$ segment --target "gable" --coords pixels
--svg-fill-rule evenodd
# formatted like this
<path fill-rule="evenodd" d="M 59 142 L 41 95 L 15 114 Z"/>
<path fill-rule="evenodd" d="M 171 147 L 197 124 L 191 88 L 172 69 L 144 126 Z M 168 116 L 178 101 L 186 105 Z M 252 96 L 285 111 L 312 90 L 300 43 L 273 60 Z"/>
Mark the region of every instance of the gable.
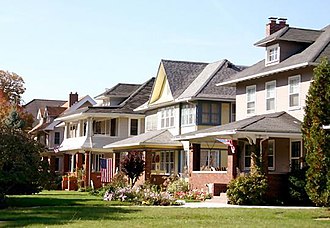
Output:
<path fill-rule="evenodd" d="M 171 92 L 170 88 L 165 71 L 163 64 L 162 62 L 159 67 L 158 73 L 150 99 L 149 103 L 150 105 L 155 104 L 157 104 L 173 100 L 173 96 Z"/>

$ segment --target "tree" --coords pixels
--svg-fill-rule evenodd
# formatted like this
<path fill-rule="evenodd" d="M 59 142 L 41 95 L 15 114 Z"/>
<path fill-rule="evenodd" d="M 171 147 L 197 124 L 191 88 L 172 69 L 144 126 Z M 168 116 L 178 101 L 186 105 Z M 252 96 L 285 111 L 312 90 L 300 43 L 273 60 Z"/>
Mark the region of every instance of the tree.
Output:
<path fill-rule="evenodd" d="M 25 91 L 23 78 L 14 73 L 11 73 L 0 70 L 0 122 L 3 122 L 12 111 L 13 109 L 19 114 L 21 119 L 24 123 L 24 129 L 30 127 L 33 122 L 33 116 L 25 111 L 21 104 L 21 96 Z"/>
<path fill-rule="evenodd" d="M 21 100 L 21 96 L 25 91 L 24 82 L 23 78 L 15 73 L 13 73 L 6 71 L 0 70 L 0 97 L 2 96 L 11 103 L 18 104 L 20 104 Z"/>
<path fill-rule="evenodd" d="M 314 69 L 314 80 L 311 84 L 307 95 L 304 121 L 302 127 L 304 145 L 306 149 L 306 161 L 309 168 L 308 169 L 306 175 L 306 191 L 310 199 L 318 206 L 330 206 L 330 134 L 329 130 L 325 130 L 322 126 L 326 125 L 330 125 L 330 65 L 327 59 L 322 59 L 321 63 Z"/>
<path fill-rule="evenodd" d="M 136 182 L 142 174 L 145 168 L 145 162 L 143 159 L 142 153 L 134 151 L 133 152 L 129 152 L 127 156 L 125 157 L 121 163 L 121 169 L 124 174 L 127 175 L 130 180 L 131 186 L 133 187 Z"/>
<path fill-rule="evenodd" d="M 37 192 L 41 190 L 40 185 L 41 176 L 43 171 L 42 169 L 42 164 L 40 158 L 40 153 L 44 150 L 39 143 L 29 138 L 28 136 L 21 128 L 20 122 L 19 115 L 13 110 L 11 114 L 6 121 L 7 125 L 2 124 L 0 128 L 0 195 L 17 194 L 29 194 Z M 16 120 L 11 119 L 14 115 Z"/>

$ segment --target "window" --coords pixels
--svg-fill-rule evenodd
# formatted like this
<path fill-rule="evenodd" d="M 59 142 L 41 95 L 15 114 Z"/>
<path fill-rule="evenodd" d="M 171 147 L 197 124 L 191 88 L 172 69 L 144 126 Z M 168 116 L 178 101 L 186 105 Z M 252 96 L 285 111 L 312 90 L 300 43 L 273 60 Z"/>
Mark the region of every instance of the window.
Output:
<path fill-rule="evenodd" d="M 251 85 L 253 86 L 248 86 L 246 87 L 247 101 L 247 114 L 253 114 L 255 113 L 256 101 L 256 85 Z"/>
<path fill-rule="evenodd" d="M 275 99 L 276 81 L 270 81 L 272 82 L 267 82 L 265 86 L 266 90 L 266 110 L 268 111 L 275 110 Z"/>
<path fill-rule="evenodd" d="M 291 151 L 290 155 L 291 159 L 291 165 L 290 163 L 291 169 L 292 170 L 297 170 L 301 168 L 302 168 L 302 164 L 301 159 L 302 155 L 301 150 L 301 142 L 300 140 L 298 141 L 291 141 Z"/>
<path fill-rule="evenodd" d="M 58 172 L 62 170 L 60 170 L 61 168 L 61 159 L 58 157 L 56 157 L 55 160 L 55 171 Z"/>
<path fill-rule="evenodd" d="M 130 135 L 138 135 L 138 119 L 131 119 L 130 122 Z"/>
<path fill-rule="evenodd" d="M 102 158 L 105 156 L 102 154 L 92 154 L 91 162 L 92 164 L 92 171 L 95 172 L 99 172 L 100 170 L 100 158 Z"/>
<path fill-rule="evenodd" d="M 288 81 L 289 89 L 289 107 L 291 108 L 298 107 L 300 105 L 299 102 L 299 95 L 300 85 L 299 87 L 300 81 L 300 75 L 295 76 L 289 77 Z"/>
<path fill-rule="evenodd" d="M 78 128 L 77 124 L 71 124 L 69 127 L 69 137 L 72 138 L 73 138 L 78 136 L 77 132 L 78 134 L 77 130 Z"/>
<path fill-rule="evenodd" d="M 268 170 L 275 170 L 275 140 L 268 140 L 268 155 L 267 153 L 268 161 Z"/>
<path fill-rule="evenodd" d="M 59 145 L 60 143 L 60 132 L 55 132 L 54 137 L 54 143 L 55 145 Z"/>
<path fill-rule="evenodd" d="M 173 127 L 174 125 L 174 107 L 168 107 L 170 108 L 165 108 L 161 110 L 161 128 L 166 128 Z"/>
<path fill-rule="evenodd" d="M 231 105 L 231 122 L 237 121 L 236 120 L 236 105 L 237 104 L 233 103 Z"/>
<path fill-rule="evenodd" d="M 69 172 L 75 172 L 76 168 L 76 156 L 75 154 L 73 155 L 69 155 L 69 164 L 68 169 L 69 167 Z"/>
<path fill-rule="evenodd" d="M 158 152 L 152 153 L 152 166 L 151 168 L 152 172 L 159 174 L 169 174 L 174 172 L 174 151 L 162 151 Z"/>
<path fill-rule="evenodd" d="M 206 102 L 201 104 L 200 109 L 201 117 L 199 118 L 200 122 L 200 124 L 209 125 L 219 125 L 220 123 L 220 119 L 221 111 L 220 104 L 222 103 L 206 103 Z"/>
<path fill-rule="evenodd" d="M 201 149 L 200 154 L 200 171 L 226 171 L 227 169 L 227 154 L 228 154 L 227 150 L 217 150 Z"/>
<path fill-rule="evenodd" d="M 110 136 L 116 136 L 117 134 L 117 119 L 114 118 L 110 120 Z"/>
<path fill-rule="evenodd" d="M 181 124 L 182 126 L 194 124 L 195 122 L 195 106 L 191 104 L 184 104 L 183 106 L 182 104 L 181 117 Z"/>
<path fill-rule="evenodd" d="M 248 144 L 245 144 L 244 149 L 245 149 L 244 152 L 244 167 L 245 169 L 249 169 L 251 166 L 251 160 L 252 146 Z"/>
<path fill-rule="evenodd" d="M 146 131 L 150 131 L 157 130 L 157 115 L 149 115 L 148 117 L 147 115 L 145 119 L 146 123 Z"/>
<path fill-rule="evenodd" d="M 279 53 L 280 55 L 279 49 L 280 49 L 278 45 L 272 45 L 274 46 L 267 47 L 267 51 L 266 53 L 267 55 L 266 60 L 266 64 L 278 63 L 279 61 Z"/>

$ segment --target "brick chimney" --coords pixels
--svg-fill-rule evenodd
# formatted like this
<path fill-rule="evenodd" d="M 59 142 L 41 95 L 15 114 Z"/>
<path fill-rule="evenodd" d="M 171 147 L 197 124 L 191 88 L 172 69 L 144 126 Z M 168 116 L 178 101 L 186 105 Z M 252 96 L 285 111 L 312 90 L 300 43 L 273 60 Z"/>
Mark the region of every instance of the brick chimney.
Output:
<path fill-rule="evenodd" d="M 70 107 L 75 103 L 78 101 L 78 95 L 77 91 L 74 95 L 72 92 L 69 94 L 69 107 Z"/>
<path fill-rule="evenodd" d="M 266 36 L 268 36 L 278 31 L 284 27 L 290 25 L 286 24 L 287 19 L 285 18 L 269 17 L 271 18 L 267 18 L 271 21 L 266 25 Z"/>

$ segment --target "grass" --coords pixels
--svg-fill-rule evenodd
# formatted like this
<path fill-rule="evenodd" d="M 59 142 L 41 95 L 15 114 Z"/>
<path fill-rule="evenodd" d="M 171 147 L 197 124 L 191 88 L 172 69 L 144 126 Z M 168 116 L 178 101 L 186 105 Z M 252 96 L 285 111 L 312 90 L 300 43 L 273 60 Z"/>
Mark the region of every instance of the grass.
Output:
<path fill-rule="evenodd" d="M 287 209 L 256 209 L 234 208 L 191 208 L 169 207 L 141 207 L 119 202 L 105 202 L 98 197 L 88 195 L 88 193 L 59 191 L 44 191 L 42 193 L 30 196 L 10 196 L 8 200 L 10 207 L 6 209 L 0 210 L 0 227 L 51 227 L 55 226 L 66 227 L 159 227 L 230 227 L 330 227 L 330 221 L 325 219 L 330 217 L 330 213 L 329 209 L 305 209 L 301 210 Z"/>

